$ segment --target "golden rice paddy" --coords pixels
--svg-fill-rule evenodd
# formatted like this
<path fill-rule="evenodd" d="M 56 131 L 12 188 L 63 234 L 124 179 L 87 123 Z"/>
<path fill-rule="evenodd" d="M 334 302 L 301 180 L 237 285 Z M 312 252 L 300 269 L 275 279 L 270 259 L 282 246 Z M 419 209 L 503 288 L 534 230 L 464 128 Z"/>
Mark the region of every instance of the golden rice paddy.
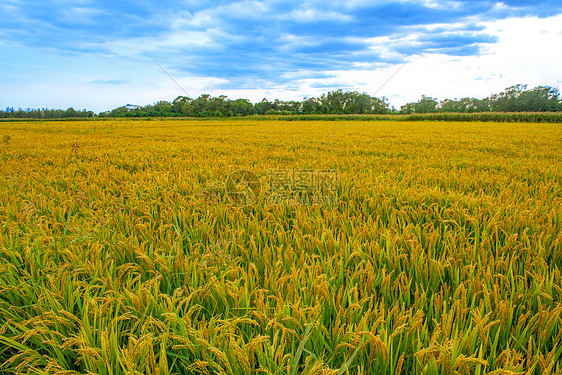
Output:
<path fill-rule="evenodd" d="M 562 330 L 562 126 L 558 124 L 455 122 L 266 121 L 242 119 L 226 121 L 187 120 L 39 122 L 1 122 L 0 134 L 0 373 L 67 374 L 496 374 L 562 374 Z M 271 174 L 277 171 L 336 171 L 337 182 L 332 203 L 309 204 L 293 200 L 271 200 Z M 258 177 L 260 188 L 251 201 L 240 204 L 229 195 L 228 177 L 240 169 Z"/>

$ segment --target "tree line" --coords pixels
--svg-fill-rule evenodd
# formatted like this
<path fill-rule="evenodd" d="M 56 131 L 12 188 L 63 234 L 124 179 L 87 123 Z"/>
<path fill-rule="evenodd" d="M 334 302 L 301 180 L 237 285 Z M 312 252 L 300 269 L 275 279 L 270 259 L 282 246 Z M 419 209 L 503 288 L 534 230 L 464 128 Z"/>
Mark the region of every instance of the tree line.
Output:
<path fill-rule="evenodd" d="M 23 119 L 27 118 L 32 119 L 49 119 L 72 118 L 90 118 L 98 116 L 95 112 L 84 109 L 85 110 L 76 110 L 73 108 L 68 108 L 67 110 L 57 109 L 31 109 L 29 108 L 24 110 L 20 108 L 16 110 L 12 107 L 8 107 L 4 110 L 0 110 L 0 118 L 12 118 Z"/>
<path fill-rule="evenodd" d="M 238 99 L 232 100 L 223 95 L 216 97 L 204 94 L 195 99 L 184 96 L 179 96 L 171 102 L 161 101 L 150 105 L 142 106 L 128 104 L 114 109 L 96 114 L 92 111 L 84 110 L 78 111 L 71 108 L 64 110 L 38 109 L 16 110 L 9 108 L 0 111 L 0 118 L 27 118 L 40 119 L 94 117 L 227 117 L 257 115 L 285 115 L 388 114 L 457 113 L 500 112 L 553 112 L 562 111 L 562 103 L 559 91 L 555 88 L 548 86 L 539 86 L 529 90 L 526 85 L 519 84 L 507 88 L 501 93 L 482 99 L 475 98 L 447 99 L 440 101 L 434 98 L 423 95 L 419 101 L 405 104 L 399 110 L 389 107 L 388 99 L 373 97 L 366 93 L 338 90 L 323 94 L 317 98 L 306 98 L 301 101 L 282 101 L 277 99 L 270 101 L 264 98 L 261 102 L 253 103 L 246 99 Z"/>
<path fill-rule="evenodd" d="M 140 106 L 126 105 L 110 111 L 99 113 L 100 117 L 226 117 L 256 115 L 269 115 L 278 114 L 282 115 L 297 114 L 383 114 L 391 112 L 386 98 L 376 98 L 364 93 L 337 90 L 323 95 L 318 98 L 306 98 L 302 101 L 282 101 L 278 99 L 271 101 L 265 99 L 254 104 L 247 99 L 230 100 L 225 96 L 212 97 L 206 93 L 195 99 L 184 96 L 177 97 L 173 102 L 161 101 L 152 105 Z"/>
<path fill-rule="evenodd" d="M 481 99 L 467 97 L 460 99 L 446 99 L 440 102 L 435 98 L 424 96 L 417 102 L 408 103 L 402 106 L 400 110 L 401 114 L 426 113 L 448 112 L 463 113 L 494 112 L 553 112 L 562 111 L 562 104 L 559 91 L 555 88 L 548 86 L 539 86 L 529 90 L 527 89 L 527 85 L 518 84 L 507 88 L 501 94 L 494 94 L 487 98 Z"/>

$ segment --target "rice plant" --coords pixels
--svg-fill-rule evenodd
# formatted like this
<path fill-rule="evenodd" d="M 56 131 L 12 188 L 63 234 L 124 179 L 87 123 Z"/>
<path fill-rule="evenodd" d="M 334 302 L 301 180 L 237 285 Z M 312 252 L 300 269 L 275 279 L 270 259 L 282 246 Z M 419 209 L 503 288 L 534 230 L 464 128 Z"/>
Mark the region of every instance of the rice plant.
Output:
<path fill-rule="evenodd" d="M 334 121 L 270 121 L 258 118 L 227 121 L 202 120 L 2 122 L 0 126 L 17 140 L 0 147 L 0 373 L 35 374 L 407 374 L 562 374 L 562 283 L 560 270 L 562 263 L 562 127 L 553 123 Z M 338 173 L 337 200 L 332 204 L 306 204 L 267 200 L 272 188 L 267 177 L 270 170 L 330 170 Z M 236 204 L 229 189 L 229 176 L 241 169 L 259 177 L 251 204 Z"/>

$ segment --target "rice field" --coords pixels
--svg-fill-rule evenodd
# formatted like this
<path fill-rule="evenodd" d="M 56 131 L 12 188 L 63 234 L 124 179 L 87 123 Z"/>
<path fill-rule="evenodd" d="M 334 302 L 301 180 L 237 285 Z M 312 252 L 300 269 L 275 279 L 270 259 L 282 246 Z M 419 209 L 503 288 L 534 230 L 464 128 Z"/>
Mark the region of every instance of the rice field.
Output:
<path fill-rule="evenodd" d="M 0 374 L 382 374 L 562 374 L 562 125 L 549 123 L 346 121 L 267 121 L 258 119 L 201 120 L 1 122 L 0 131 Z M 317 187 L 321 175 L 330 184 Z"/>

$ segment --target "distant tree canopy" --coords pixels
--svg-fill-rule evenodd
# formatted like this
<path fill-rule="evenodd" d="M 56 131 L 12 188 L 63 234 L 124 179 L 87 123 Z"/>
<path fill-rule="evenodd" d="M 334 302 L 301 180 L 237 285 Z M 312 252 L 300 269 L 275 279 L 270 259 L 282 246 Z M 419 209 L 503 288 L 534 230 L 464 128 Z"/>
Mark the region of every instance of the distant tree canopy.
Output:
<path fill-rule="evenodd" d="M 452 99 L 445 99 L 439 103 L 436 99 L 427 97 L 423 95 L 420 101 L 408 103 L 401 107 L 400 112 L 405 114 L 416 113 L 447 112 L 458 112 L 462 113 L 485 112 L 551 112 L 562 111 L 562 104 L 559 91 L 555 88 L 548 86 L 538 86 L 531 90 L 527 90 L 527 85 L 518 84 L 507 88 L 504 92 L 482 99 L 472 98 Z"/>
<path fill-rule="evenodd" d="M 4 110 L 0 110 L 0 118 L 19 118 L 42 119 L 76 118 L 82 118 L 95 117 L 96 115 L 93 111 L 83 110 L 76 110 L 73 108 L 68 108 L 67 110 L 55 109 L 31 109 L 29 108 L 25 110 L 20 108 L 15 111 L 13 107 L 9 107 Z"/>
<path fill-rule="evenodd" d="M 173 116 L 202 117 L 227 117 L 252 115 L 293 114 L 382 114 L 391 112 L 386 98 L 380 98 L 372 97 L 365 93 L 353 92 L 345 92 L 338 90 L 323 95 L 319 98 L 306 98 L 302 101 L 281 101 L 277 99 L 270 101 L 266 99 L 254 104 L 246 99 L 229 100 L 226 96 L 212 97 L 208 94 L 204 94 L 195 99 L 184 96 L 177 97 L 172 103 L 161 101 L 154 104 L 141 107 L 128 105 L 98 114 L 99 116 L 110 117 L 169 117 Z"/>
<path fill-rule="evenodd" d="M 28 118 L 37 119 L 98 117 L 227 117 L 256 115 L 331 114 L 389 114 L 394 113 L 409 114 L 447 112 L 469 113 L 480 112 L 529 112 L 562 111 L 562 104 L 559 91 L 555 88 L 548 86 L 539 86 L 527 91 L 527 85 L 518 84 L 507 88 L 504 92 L 482 99 L 473 98 L 445 99 L 440 102 L 435 98 L 423 95 L 419 101 L 407 103 L 398 111 L 389 108 L 387 97 L 379 98 L 355 91 L 346 91 L 338 90 L 323 94 L 317 98 L 305 98 L 301 101 L 281 101 L 277 99 L 270 101 L 265 98 L 255 104 L 246 99 L 232 100 L 223 95 L 216 97 L 204 94 L 195 99 L 180 95 L 172 102 L 160 101 L 150 105 L 142 106 L 130 104 L 97 114 L 92 111 L 84 110 L 78 111 L 72 108 L 66 110 L 50 109 L 21 109 L 8 108 L 0 111 L 0 118 Z"/>

